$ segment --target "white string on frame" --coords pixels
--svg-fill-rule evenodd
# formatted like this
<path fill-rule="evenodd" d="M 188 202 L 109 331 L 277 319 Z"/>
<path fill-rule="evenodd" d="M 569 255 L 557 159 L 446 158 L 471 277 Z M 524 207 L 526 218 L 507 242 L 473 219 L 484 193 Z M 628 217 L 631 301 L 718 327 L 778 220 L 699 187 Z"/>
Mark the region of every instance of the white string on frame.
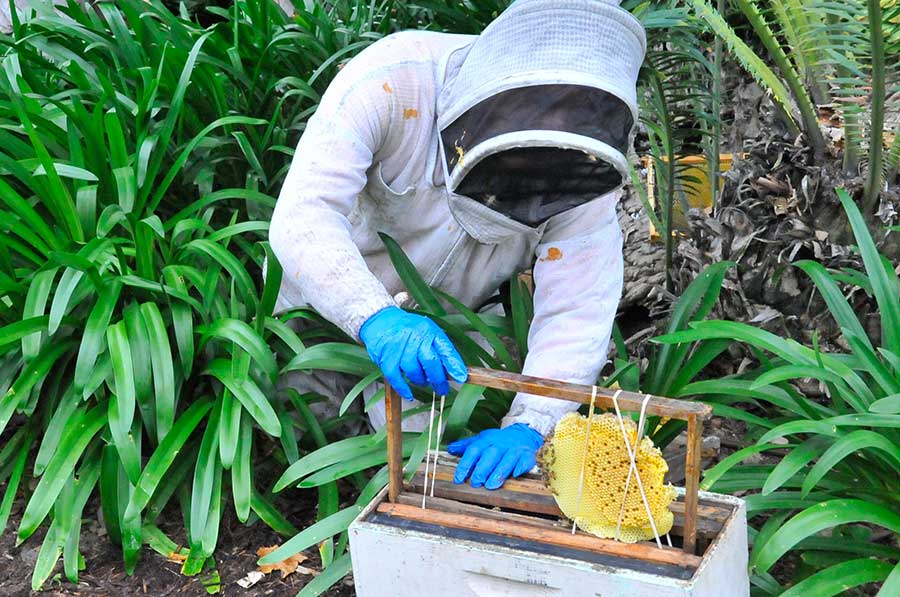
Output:
<path fill-rule="evenodd" d="M 592 393 L 588 416 L 588 420 L 583 453 L 583 457 L 580 476 L 578 494 L 571 532 L 574 536 L 576 532 L 577 518 L 580 512 L 585 476 L 590 436 L 597 393 L 598 389 L 596 385 L 592 387 Z"/>
<path fill-rule="evenodd" d="M 431 483 L 430 496 L 434 497 L 436 473 L 436 467 L 438 463 L 438 459 L 440 447 L 440 442 L 443 429 L 443 413 L 445 405 L 445 395 L 442 395 L 440 401 L 440 405 L 438 413 L 438 425 L 437 434 L 435 440 L 435 449 L 434 462 L 432 470 L 432 479 Z M 426 478 L 426 485 L 427 483 L 427 476 Z"/>
<path fill-rule="evenodd" d="M 638 473 L 636 466 L 636 462 L 632 461 L 630 465 L 624 489 L 620 511 L 617 521 L 615 538 L 618 539 L 624 514 L 624 512 L 631 481 L 632 473 Z M 646 407 L 651 397 L 648 393 L 643 400 L 639 418 L 636 437 L 636 452 L 643 437 L 645 422 Z"/>
<path fill-rule="evenodd" d="M 662 549 L 662 544 L 645 491 L 636 464 L 636 451 L 639 447 L 646 406 L 650 399 L 650 395 L 646 396 L 642 405 L 641 414 L 639 421 L 641 425 L 638 430 L 637 439 L 634 451 L 630 444 L 620 408 L 618 404 L 618 391 L 613 397 L 613 402 L 626 450 L 630 460 L 630 465 L 628 479 L 630 481 L 632 471 L 634 472 L 643 503 L 658 547 Z M 620 511 L 620 516 L 615 535 L 615 539 L 618 541 L 621 522 L 622 514 Z M 628 482 L 626 482 L 626 492 L 623 496 L 622 508 L 624 508 L 625 497 L 627 496 L 627 490 Z"/>
<path fill-rule="evenodd" d="M 428 490 L 428 475 L 429 465 L 431 458 L 431 447 L 433 431 L 434 418 L 434 414 L 436 398 L 433 392 L 429 419 L 428 442 L 425 457 L 425 466 L 423 484 L 422 503 L 421 508 L 426 509 L 426 501 Z M 437 463 L 435 461 L 435 468 Z"/>

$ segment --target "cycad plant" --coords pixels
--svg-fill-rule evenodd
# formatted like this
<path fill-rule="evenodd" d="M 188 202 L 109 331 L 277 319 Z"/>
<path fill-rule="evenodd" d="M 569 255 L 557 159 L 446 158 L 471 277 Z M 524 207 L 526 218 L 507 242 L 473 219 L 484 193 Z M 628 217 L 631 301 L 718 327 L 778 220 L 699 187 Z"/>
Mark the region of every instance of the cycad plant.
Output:
<path fill-rule="evenodd" d="M 680 160 L 683 156 L 697 154 L 717 157 L 706 164 L 711 168 L 709 178 L 717 187 L 719 143 L 716 133 L 718 116 L 714 111 L 718 103 L 712 93 L 713 66 L 696 41 L 702 34 L 702 25 L 683 7 L 677 6 L 675 2 L 626 4 L 642 22 L 648 34 L 648 49 L 639 82 L 640 118 L 646 131 L 650 157 L 654 166 L 659 213 L 644 199 L 645 209 L 664 239 L 667 288 L 674 291 L 672 276 L 676 230 L 673 221 L 673 213 L 677 200 L 685 214 L 690 209 L 683 191 L 693 189 L 700 182 L 686 173 L 688 166 Z M 636 191 L 644 197 L 643 185 L 636 181 Z"/>
<path fill-rule="evenodd" d="M 734 5 L 744 17 L 766 52 L 765 58 L 775 66 L 780 78 L 739 36 L 707 0 L 689 0 L 694 10 L 725 43 L 739 62 L 769 92 L 792 126 L 798 120 L 815 158 L 820 160 L 825 156 L 826 142 L 819 125 L 816 104 L 834 103 L 844 122 L 844 171 L 849 176 L 857 176 L 864 155 L 868 161 L 866 189 L 862 205 L 867 218 L 874 214 L 883 183 L 896 181 L 900 160 L 900 147 L 895 139 L 887 158 L 883 158 L 885 104 L 888 97 L 895 97 L 900 88 L 900 46 L 897 42 L 898 5 L 894 0 L 854 0 L 847 2 L 828 0 L 774 0 L 764 3 L 757 0 L 734 0 Z M 866 128 L 869 142 L 864 142 Z"/>
<path fill-rule="evenodd" d="M 861 584 L 884 582 L 879 595 L 886 597 L 900 592 L 900 498 L 900 312 L 900 281 L 888 259 L 878 253 L 861 212 L 846 192 L 838 192 L 850 221 L 865 270 L 846 277 L 811 260 L 796 264 L 813 280 L 851 351 L 839 354 L 822 352 L 817 345 L 808 347 L 745 324 L 720 321 L 698 322 L 690 329 L 659 339 L 669 345 L 691 341 L 740 341 L 753 349 L 762 363 L 759 369 L 732 378 L 697 382 L 681 388 L 679 395 L 705 397 L 719 414 L 743 420 L 752 428 L 756 443 L 733 454 L 705 474 L 704 486 L 722 492 L 751 491 L 747 499 L 750 517 L 770 516 L 754 533 L 751 566 L 754 584 L 765 594 L 834 596 Z M 850 280 L 876 299 L 880 316 L 880 343 L 869 335 L 841 290 L 838 280 Z M 800 575 L 786 591 L 771 573 L 774 565 L 791 551 L 801 560 Z M 825 402 L 804 397 L 789 381 L 805 379 L 818 381 L 827 389 Z M 746 457 L 765 452 L 785 453 L 777 464 L 740 464 Z"/>
<path fill-rule="evenodd" d="M 900 74 L 896 72 L 895 60 L 900 54 L 900 0 L 887 0 L 881 5 L 884 12 L 882 20 L 885 52 L 887 68 L 893 74 L 887 79 L 886 92 L 890 97 L 895 99 L 900 98 Z M 885 160 L 885 172 L 888 183 L 900 179 L 900 135 L 897 130 L 893 130 L 894 136 Z M 900 109 L 899 102 L 895 101 L 887 104 L 895 114 Z M 892 66 L 894 70 L 890 70 Z"/>

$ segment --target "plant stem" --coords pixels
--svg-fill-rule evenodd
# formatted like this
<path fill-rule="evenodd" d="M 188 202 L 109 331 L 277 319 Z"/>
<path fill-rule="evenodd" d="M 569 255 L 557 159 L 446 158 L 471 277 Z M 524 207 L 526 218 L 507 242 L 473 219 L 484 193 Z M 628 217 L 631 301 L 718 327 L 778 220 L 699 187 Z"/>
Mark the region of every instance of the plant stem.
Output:
<path fill-rule="evenodd" d="M 850 108 L 845 108 L 843 112 L 844 126 L 844 141 L 843 172 L 845 176 L 852 177 L 859 174 L 860 156 L 860 140 L 859 129 L 860 125 L 859 120 L 859 114 Z"/>
<path fill-rule="evenodd" d="M 638 195 L 641 201 L 645 211 L 653 226 L 658 231 L 663 231 L 663 225 L 655 211 L 654 205 L 650 204 L 650 196 L 655 194 L 655 185 L 650 185 L 648 175 L 648 185 L 645 187 L 638 172 L 633 164 L 629 164 L 630 175 L 633 189 Z M 650 164 L 655 168 L 655 162 Z"/>
<path fill-rule="evenodd" d="M 868 177 L 865 192 L 863 207 L 864 215 L 868 218 L 873 217 L 877 206 L 882 184 L 883 174 L 882 168 L 885 91 L 885 64 L 884 41 L 882 26 L 882 12 L 880 0 L 868 0 L 868 15 L 872 57 L 872 94 Z"/>
<path fill-rule="evenodd" d="M 658 115 L 661 121 L 663 136 L 661 140 L 664 146 L 667 160 L 665 164 L 666 183 L 665 194 L 665 218 L 665 259 L 666 287 L 671 292 L 675 291 L 672 276 L 674 242 L 673 215 L 673 208 L 675 200 L 675 169 L 677 165 L 673 139 L 673 129 L 664 86 L 658 71 L 654 70 L 650 77 L 658 105 Z M 664 164 L 661 159 L 659 165 Z"/>
<path fill-rule="evenodd" d="M 673 208 L 675 200 L 675 170 L 677 163 L 677 158 L 674 154 L 671 139 L 667 139 L 666 144 L 666 152 L 669 159 L 666 172 L 667 176 L 666 219 L 667 224 L 666 247 L 666 276 L 667 288 L 670 292 L 674 292 L 674 284 L 672 276 L 673 264 L 673 255 L 675 232 L 673 225 Z"/>
<path fill-rule="evenodd" d="M 784 77 L 785 81 L 792 93 L 800 111 L 803 127 L 816 159 L 824 158 L 825 151 L 825 140 L 820 128 L 814 105 L 796 70 L 754 2 L 750 0 L 736 0 L 737 4 L 749 21 L 751 25 Z"/>
<path fill-rule="evenodd" d="M 862 144 L 861 123 L 859 117 L 860 111 L 857 105 L 852 102 L 845 101 L 841 110 L 843 121 L 844 144 L 843 157 L 843 174 L 848 177 L 854 177 L 859 175 Z M 853 79 L 854 75 L 846 65 L 840 61 L 835 61 L 835 70 L 839 81 L 849 81 Z M 840 35 L 849 36 L 845 26 L 841 26 L 840 19 L 837 15 L 829 14 L 826 18 L 831 31 L 840 31 Z M 839 97 L 845 94 L 850 95 L 847 83 L 843 82 L 838 84 L 841 90 Z M 832 39 L 827 42 L 832 44 Z"/>
<path fill-rule="evenodd" d="M 722 75 L 723 59 L 723 43 L 718 34 L 715 38 L 712 107 L 712 112 L 714 119 L 712 138 L 710 143 L 711 149 L 708 162 L 708 176 L 711 187 L 711 205 L 713 213 L 717 213 L 719 189 L 720 163 L 719 157 L 721 145 L 722 129 L 721 111 L 723 88 Z M 718 0 L 717 9 L 724 16 L 725 8 L 725 0 Z"/>

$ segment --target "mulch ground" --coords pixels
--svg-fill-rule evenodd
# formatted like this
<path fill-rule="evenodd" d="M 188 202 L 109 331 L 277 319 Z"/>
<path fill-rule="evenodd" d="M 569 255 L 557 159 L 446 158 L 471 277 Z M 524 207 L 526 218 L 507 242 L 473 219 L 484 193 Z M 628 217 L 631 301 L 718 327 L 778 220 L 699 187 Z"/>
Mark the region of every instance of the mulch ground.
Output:
<path fill-rule="evenodd" d="M 16 597 L 29 595 L 130 596 L 148 595 L 154 597 L 208 595 L 200 577 L 189 578 L 180 574 L 180 564 L 169 560 L 148 548 L 144 548 L 133 577 L 125 574 L 120 550 L 108 538 L 96 515 L 98 503 L 91 503 L 85 511 L 86 519 L 82 528 L 81 548 L 87 568 L 80 573 L 78 585 L 65 580 L 60 561 L 55 574 L 40 593 L 33 593 L 30 587 L 32 570 L 39 553 L 47 525 L 21 546 L 15 548 L 15 533 L 25 504 L 20 499 L 14 506 L 12 518 L 6 531 L 0 538 L 0 597 Z M 231 512 L 223 521 L 218 548 L 215 555 L 222 589 L 218 595 L 294 596 L 313 578 L 308 575 L 294 574 L 283 579 L 276 570 L 247 590 L 236 583 L 257 569 L 257 548 L 281 544 L 284 540 L 261 522 L 248 527 L 241 524 Z M 316 503 L 313 492 L 295 492 L 295 501 L 286 505 L 285 515 L 301 529 L 314 520 Z M 351 579 L 347 579 L 323 595 L 330 597 L 351 597 L 355 595 Z M 174 511 L 166 519 L 173 521 L 165 530 L 174 541 L 184 540 L 178 513 Z M 321 569 L 317 550 L 313 548 L 304 554 L 309 557 L 302 565 L 315 570 Z"/>

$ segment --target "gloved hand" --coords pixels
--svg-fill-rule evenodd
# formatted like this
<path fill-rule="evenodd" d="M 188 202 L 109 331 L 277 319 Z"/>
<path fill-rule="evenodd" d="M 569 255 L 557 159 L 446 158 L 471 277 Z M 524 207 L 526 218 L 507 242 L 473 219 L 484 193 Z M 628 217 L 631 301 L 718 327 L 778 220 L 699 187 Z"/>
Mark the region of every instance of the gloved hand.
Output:
<path fill-rule="evenodd" d="M 447 448 L 450 454 L 462 457 L 457 467 L 454 477 L 454 483 L 461 484 L 471 475 L 471 485 L 476 488 L 483 486 L 490 490 L 499 489 L 510 476 L 517 477 L 530 471 L 536 465 L 536 453 L 545 441 L 541 434 L 527 425 L 519 423 L 502 429 L 486 430 L 475 436 L 451 443 Z"/>
<path fill-rule="evenodd" d="M 468 377 L 467 369 L 462 359 L 446 334 L 429 318 L 404 311 L 398 307 L 387 307 L 370 317 L 362 326 L 359 333 L 370 357 L 379 367 L 392 387 L 406 400 L 413 400 L 412 391 L 406 379 L 416 385 L 429 386 L 439 395 L 449 394 L 448 375 L 457 382 L 464 383 Z"/>

